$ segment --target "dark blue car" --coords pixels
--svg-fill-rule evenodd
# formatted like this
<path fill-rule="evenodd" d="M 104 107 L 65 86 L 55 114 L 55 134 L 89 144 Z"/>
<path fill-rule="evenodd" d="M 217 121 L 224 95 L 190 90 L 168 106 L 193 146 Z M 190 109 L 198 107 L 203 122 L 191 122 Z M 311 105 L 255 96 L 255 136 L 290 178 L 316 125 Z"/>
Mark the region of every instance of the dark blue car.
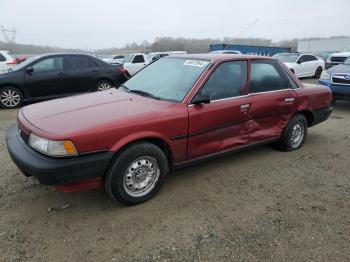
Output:
<path fill-rule="evenodd" d="M 333 100 L 334 103 L 337 100 L 350 100 L 350 58 L 346 59 L 343 63 L 333 67 L 323 72 L 320 78 L 319 82 L 324 85 L 326 85 L 332 90 Z"/>

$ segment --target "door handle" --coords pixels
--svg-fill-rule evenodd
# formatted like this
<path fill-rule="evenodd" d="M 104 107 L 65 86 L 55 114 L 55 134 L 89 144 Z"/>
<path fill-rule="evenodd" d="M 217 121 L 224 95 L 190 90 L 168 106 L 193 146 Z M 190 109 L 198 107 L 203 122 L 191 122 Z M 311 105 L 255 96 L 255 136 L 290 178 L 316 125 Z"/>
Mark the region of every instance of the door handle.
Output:
<path fill-rule="evenodd" d="M 250 108 L 250 104 L 244 104 L 240 106 L 241 111 L 246 111 Z"/>
<path fill-rule="evenodd" d="M 285 98 L 285 102 L 287 103 L 291 103 L 295 101 L 295 98 Z"/>
<path fill-rule="evenodd" d="M 66 74 L 64 72 L 60 72 L 59 71 L 58 76 L 62 76 Z"/>
<path fill-rule="evenodd" d="M 90 72 L 94 72 L 94 73 L 99 71 L 96 69 L 94 69 Z"/>

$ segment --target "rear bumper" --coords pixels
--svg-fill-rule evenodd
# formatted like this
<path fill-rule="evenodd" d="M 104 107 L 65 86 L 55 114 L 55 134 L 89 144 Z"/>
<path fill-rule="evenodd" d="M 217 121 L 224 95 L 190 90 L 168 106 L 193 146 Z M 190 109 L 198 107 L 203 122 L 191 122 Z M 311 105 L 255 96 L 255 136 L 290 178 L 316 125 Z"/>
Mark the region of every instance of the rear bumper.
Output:
<path fill-rule="evenodd" d="M 326 121 L 330 116 L 333 110 L 334 109 L 330 106 L 322 108 L 321 108 L 314 111 L 313 114 L 314 118 L 312 123 L 312 127 L 313 126 L 322 122 Z"/>
<path fill-rule="evenodd" d="M 113 156 L 113 152 L 106 152 L 80 156 L 71 158 L 52 158 L 39 153 L 27 145 L 23 140 L 18 131 L 17 125 L 11 125 L 6 132 L 6 141 L 9 154 L 19 169 L 27 176 L 33 176 L 37 178 L 41 184 L 48 185 L 65 185 L 104 176 L 106 170 Z"/>

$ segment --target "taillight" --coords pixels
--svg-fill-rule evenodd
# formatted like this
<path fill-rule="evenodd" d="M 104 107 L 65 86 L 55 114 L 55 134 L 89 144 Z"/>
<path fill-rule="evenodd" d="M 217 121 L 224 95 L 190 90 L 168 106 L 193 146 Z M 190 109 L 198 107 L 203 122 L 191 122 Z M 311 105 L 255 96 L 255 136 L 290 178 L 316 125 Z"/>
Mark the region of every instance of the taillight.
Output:
<path fill-rule="evenodd" d="M 119 69 L 120 74 L 124 75 L 126 70 L 124 69 L 126 68 L 122 67 Z"/>
<path fill-rule="evenodd" d="M 16 65 L 17 64 L 16 60 L 13 60 L 6 63 L 8 65 Z"/>

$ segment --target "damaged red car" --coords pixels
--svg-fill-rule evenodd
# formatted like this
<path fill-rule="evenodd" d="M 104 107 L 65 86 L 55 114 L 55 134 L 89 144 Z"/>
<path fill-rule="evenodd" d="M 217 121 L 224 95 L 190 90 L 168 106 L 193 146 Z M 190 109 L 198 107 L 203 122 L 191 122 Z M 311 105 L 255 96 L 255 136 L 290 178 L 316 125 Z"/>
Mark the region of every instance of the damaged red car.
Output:
<path fill-rule="evenodd" d="M 137 204 L 147 200 L 154 196 L 164 182 L 168 172 L 175 168 L 263 144 L 275 142 L 282 151 L 289 151 L 298 149 L 305 143 L 308 128 L 326 120 L 332 112 L 331 103 L 332 97 L 329 87 L 302 84 L 291 72 L 276 60 L 264 57 L 222 54 L 204 54 L 200 55 L 185 55 L 163 58 L 146 67 L 117 89 L 54 100 L 27 106 L 19 110 L 17 124 L 9 127 L 6 134 L 7 148 L 13 160 L 21 171 L 27 176 L 35 176 L 41 184 L 53 186 L 62 191 L 76 191 L 104 186 L 111 197 L 127 205 Z"/>

